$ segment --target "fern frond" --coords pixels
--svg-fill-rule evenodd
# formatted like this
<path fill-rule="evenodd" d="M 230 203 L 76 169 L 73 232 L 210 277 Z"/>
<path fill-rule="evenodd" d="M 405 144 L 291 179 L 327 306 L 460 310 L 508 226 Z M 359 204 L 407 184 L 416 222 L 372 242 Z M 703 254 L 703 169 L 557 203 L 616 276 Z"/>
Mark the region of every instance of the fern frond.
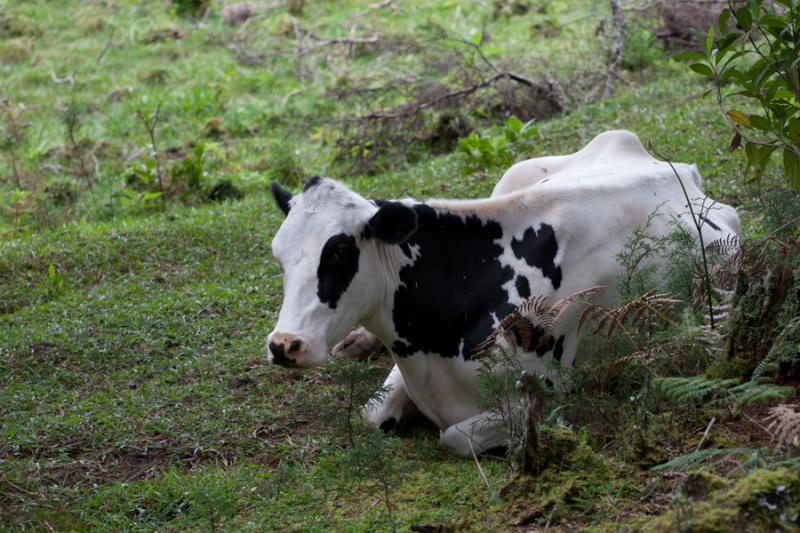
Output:
<path fill-rule="evenodd" d="M 778 445 L 787 448 L 800 448 L 800 412 L 795 411 L 796 405 L 783 404 L 771 408 L 764 422 L 770 422 L 766 429 L 773 434 L 772 441 L 777 441 Z"/>
<path fill-rule="evenodd" d="M 530 352 L 547 345 L 551 340 L 557 324 L 571 304 L 580 298 L 597 293 L 604 287 L 600 286 L 596 286 L 577 291 L 560 299 L 552 304 L 548 304 L 549 297 L 544 295 L 537 295 L 526 300 L 505 317 L 490 335 L 476 347 L 473 357 L 478 358 L 487 355 L 492 348 L 497 347 L 498 339 L 504 339 L 508 345 L 525 352 Z M 532 344 L 536 340 L 536 347 Z"/>
<path fill-rule="evenodd" d="M 729 256 L 741 253 L 742 245 L 738 236 L 734 234 L 729 234 L 724 237 L 713 241 L 706 245 L 706 250 L 719 256 Z"/>
<path fill-rule="evenodd" d="M 703 461 L 717 456 L 718 461 L 736 456 L 751 455 L 758 450 L 750 448 L 724 448 L 722 449 L 708 449 L 700 450 L 679 456 L 665 463 L 655 466 L 650 470 L 657 471 L 665 471 L 684 470 L 692 467 Z"/>
<path fill-rule="evenodd" d="M 688 404 L 697 406 L 704 405 L 712 407 L 734 406 L 749 405 L 767 400 L 786 399 L 794 394 L 794 388 L 765 383 L 749 382 L 742 383 L 737 379 L 714 379 L 701 375 L 690 377 L 675 377 L 655 378 L 652 382 L 653 388 L 661 393 L 669 401 L 680 404 Z"/>
<path fill-rule="evenodd" d="M 607 337 L 611 337 L 618 329 L 622 329 L 627 322 L 633 328 L 644 326 L 655 317 L 675 322 L 668 314 L 674 306 L 683 302 L 669 293 L 657 293 L 650 291 L 619 307 L 611 309 L 599 304 L 588 304 L 586 308 L 579 319 L 578 330 L 580 330 L 585 322 L 590 318 L 595 324 L 594 333 L 601 333 Z"/>

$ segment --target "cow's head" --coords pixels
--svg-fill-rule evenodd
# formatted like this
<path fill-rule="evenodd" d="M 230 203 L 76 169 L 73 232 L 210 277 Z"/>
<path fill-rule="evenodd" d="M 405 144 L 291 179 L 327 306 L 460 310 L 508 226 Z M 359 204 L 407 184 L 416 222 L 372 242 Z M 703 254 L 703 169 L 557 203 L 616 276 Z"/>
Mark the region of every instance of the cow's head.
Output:
<path fill-rule="evenodd" d="M 413 209 L 397 202 L 381 203 L 381 208 L 339 183 L 326 179 L 314 178 L 305 185 L 302 193 L 294 196 L 273 182 L 272 192 L 277 204 L 287 217 L 272 241 L 272 251 L 283 272 L 284 297 L 276 327 L 267 339 L 270 362 L 292 367 L 308 367 L 324 362 L 331 347 L 348 333 L 354 325 L 375 312 L 383 299 L 389 274 L 384 266 L 382 247 L 403 244 L 417 229 L 417 216 Z"/>

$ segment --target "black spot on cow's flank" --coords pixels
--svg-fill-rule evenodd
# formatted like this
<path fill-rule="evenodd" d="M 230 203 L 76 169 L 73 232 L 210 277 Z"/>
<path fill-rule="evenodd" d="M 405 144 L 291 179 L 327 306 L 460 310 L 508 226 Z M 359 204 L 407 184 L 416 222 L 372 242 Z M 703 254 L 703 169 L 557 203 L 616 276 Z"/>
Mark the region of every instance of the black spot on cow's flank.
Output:
<path fill-rule="evenodd" d="M 515 277 L 513 269 L 500 263 L 499 258 L 504 249 L 496 242 L 502 237 L 502 227 L 495 221 L 482 219 L 474 215 L 462 216 L 438 211 L 422 203 L 412 207 L 417 215 L 417 230 L 408 241 L 408 245 L 418 247 L 419 254 L 413 264 L 402 267 L 399 274 L 401 284 L 395 293 L 393 316 L 395 329 L 401 339 L 394 343 L 393 350 L 398 356 L 408 356 L 418 352 L 435 353 L 447 358 L 462 355 L 468 359 L 476 346 L 494 330 L 494 316 L 502 318 L 514 310 L 502 285 Z"/>
<path fill-rule="evenodd" d="M 384 433 L 389 433 L 394 430 L 396 425 L 397 421 L 394 417 L 390 417 L 390 418 L 381 423 L 379 427 Z"/>
<path fill-rule="evenodd" d="M 336 309 L 337 303 L 341 296 L 345 292 L 358 270 L 358 264 L 360 252 L 354 237 L 342 233 L 329 238 L 323 247 L 317 272 L 318 284 L 317 294 L 322 303 L 327 303 L 331 309 Z"/>
<path fill-rule="evenodd" d="M 521 240 L 512 239 L 511 246 L 516 257 L 525 260 L 529 265 L 541 269 L 544 275 L 550 279 L 555 290 L 559 288 L 562 280 L 562 272 L 560 266 L 556 266 L 554 262 L 558 251 L 558 245 L 553 227 L 543 222 L 537 232 L 533 227 L 526 229 Z"/>
<path fill-rule="evenodd" d="M 564 337 L 562 334 L 558 339 L 555 344 L 553 351 L 553 355 L 554 359 L 560 362 L 563 355 L 563 349 Z"/>
<path fill-rule="evenodd" d="M 528 280 L 524 276 L 518 275 L 515 282 L 516 288 L 520 297 L 524 299 L 529 298 L 531 294 L 530 287 Z"/>
<path fill-rule="evenodd" d="M 303 185 L 302 192 L 306 192 L 310 189 L 318 185 L 321 180 L 321 176 L 315 176 L 311 178 Z"/>

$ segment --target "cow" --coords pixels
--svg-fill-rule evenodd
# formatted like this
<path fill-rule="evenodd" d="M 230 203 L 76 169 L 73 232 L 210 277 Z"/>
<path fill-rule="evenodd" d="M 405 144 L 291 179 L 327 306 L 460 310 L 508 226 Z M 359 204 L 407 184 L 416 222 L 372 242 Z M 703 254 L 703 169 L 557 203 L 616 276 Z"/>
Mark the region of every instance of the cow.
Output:
<path fill-rule="evenodd" d="M 701 191 L 701 179 L 695 165 L 669 164 L 652 158 L 632 132 L 611 130 L 597 136 L 581 150 L 570 155 L 537 158 L 515 164 L 501 177 L 490 198 L 474 200 L 415 200 L 371 201 L 335 180 L 312 178 L 296 196 L 273 183 L 274 200 L 286 216 L 272 243 L 272 253 L 283 271 L 284 297 L 275 329 L 268 336 L 268 359 L 277 365 L 300 368 L 322 364 L 335 344 L 345 338 L 355 325 L 361 324 L 387 348 L 395 363 L 384 384 L 386 393 L 363 409 L 367 424 L 391 432 L 400 420 L 417 409 L 441 429 L 440 446 L 464 457 L 507 444 L 509 436 L 500 418 L 479 408 L 476 389 L 480 362 L 475 359 L 476 348 L 515 307 L 533 296 L 544 295 L 557 299 L 594 285 L 607 287 L 592 298 L 598 303 L 611 306 L 616 300 L 615 282 L 622 270 L 616 258 L 636 228 L 646 225 L 654 237 L 669 234 L 677 223 L 697 235 L 686 200 L 711 206 Z M 550 342 L 530 344 L 537 349 L 518 355 L 522 368 L 560 386 L 552 366 L 573 367 L 578 355 L 577 308 L 562 315 Z M 739 233 L 739 219 L 733 207 L 714 202 L 712 209 L 704 209 L 701 230 L 706 243 Z M 591 355 L 584 346 L 580 351 L 581 360 Z"/>

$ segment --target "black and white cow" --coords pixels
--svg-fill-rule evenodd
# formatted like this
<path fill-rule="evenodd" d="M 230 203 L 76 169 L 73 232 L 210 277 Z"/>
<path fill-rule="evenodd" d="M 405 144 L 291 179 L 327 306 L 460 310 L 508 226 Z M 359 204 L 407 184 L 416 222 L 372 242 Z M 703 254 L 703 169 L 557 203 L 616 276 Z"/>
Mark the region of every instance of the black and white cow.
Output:
<path fill-rule="evenodd" d="M 597 284 L 608 288 L 594 299 L 611 305 L 616 297 L 613 288 L 620 269 L 616 258 L 635 228 L 643 226 L 651 214 L 658 211 L 648 230 L 655 235 L 668 234 L 676 220 L 694 232 L 680 185 L 669 165 L 650 157 L 634 134 L 622 130 L 602 133 L 577 154 L 533 159 L 512 166 L 497 184 L 491 198 L 478 200 L 370 201 L 335 181 L 314 178 L 296 197 L 273 184 L 274 198 L 287 216 L 272 242 L 273 254 L 284 272 L 284 297 L 277 324 L 268 339 L 270 361 L 288 367 L 308 367 L 324 362 L 332 346 L 344 338 L 356 324 L 362 324 L 385 344 L 396 363 L 385 382 L 388 392 L 379 403 L 366 405 L 364 415 L 369 424 L 389 430 L 412 409 L 418 409 L 442 430 L 440 445 L 462 456 L 505 444 L 508 437 L 498 417 L 479 409 L 476 394 L 477 362 L 472 359 L 474 349 L 514 307 L 533 295 L 551 295 L 553 300 Z M 519 357 L 525 370 L 547 376 L 553 363 L 573 366 L 578 349 L 576 309 L 560 320 L 552 344 Z M 738 216 L 731 206 L 715 203 L 702 228 L 706 242 L 740 232 Z M 696 166 L 675 164 L 693 203 L 705 200 Z"/>

